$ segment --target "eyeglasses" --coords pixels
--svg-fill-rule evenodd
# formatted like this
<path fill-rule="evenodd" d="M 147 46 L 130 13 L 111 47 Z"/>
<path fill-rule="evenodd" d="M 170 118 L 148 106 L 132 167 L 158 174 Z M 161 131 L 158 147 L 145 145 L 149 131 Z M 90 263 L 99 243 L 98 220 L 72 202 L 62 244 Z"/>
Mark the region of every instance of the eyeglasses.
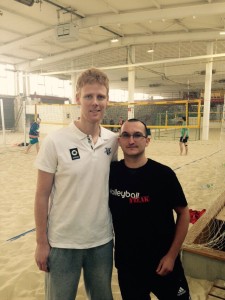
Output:
<path fill-rule="evenodd" d="M 147 136 L 145 136 L 141 133 L 137 132 L 133 134 L 130 134 L 126 132 L 122 132 L 124 133 L 121 133 L 119 137 L 125 140 L 129 140 L 132 136 L 133 140 L 138 141 L 142 139 L 143 138 L 147 138 Z"/>

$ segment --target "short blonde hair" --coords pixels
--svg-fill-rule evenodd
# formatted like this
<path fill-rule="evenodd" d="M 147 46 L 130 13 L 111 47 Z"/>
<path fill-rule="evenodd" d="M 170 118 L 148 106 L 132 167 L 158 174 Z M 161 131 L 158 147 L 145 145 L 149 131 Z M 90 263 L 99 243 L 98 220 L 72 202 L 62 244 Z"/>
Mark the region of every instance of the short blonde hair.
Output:
<path fill-rule="evenodd" d="M 107 95 L 108 97 L 109 89 L 109 80 L 106 74 L 100 70 L 95 68 L 90 68 L 83 72 L 79 77 L 77 81 L 76 88 L 76 94 L 79 94 L 83 86 L 87 84 L 92 84 L 97 83 L 101 85 L 105 86 L 105 87 L 107 91 Z"/>

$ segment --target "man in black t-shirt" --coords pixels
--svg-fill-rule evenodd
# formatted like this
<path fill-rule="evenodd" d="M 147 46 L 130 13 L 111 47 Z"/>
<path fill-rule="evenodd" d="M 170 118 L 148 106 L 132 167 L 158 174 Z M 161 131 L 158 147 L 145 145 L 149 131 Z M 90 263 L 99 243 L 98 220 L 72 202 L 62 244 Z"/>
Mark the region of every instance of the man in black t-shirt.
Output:
<path fill-rule="evenodd" d="M 118 279 L 123 300 L 149 300 L 151 291 L 160 300 L 176 299 L 185 300 L 191 299 L 187 282 L 179 256 L 180 249 L 187 233 L 189 222 L 189 212 L 186 199 L 181 186 L 173 170 L 169 167 L 147 158 L 144 152 L 150 141 L 145 124 L 137 119 L 129 119 L 122 125 L 119 137 L 119 144 L 124 154 L 124 159 L 118 162 L 113 162 L 111 166 L 109 184 L 110 193 L 109 204 L 112 215 L 115 237 L 115 265 L 118 270 Z M 178 217 L 174 221 L 174 211 Z"/>

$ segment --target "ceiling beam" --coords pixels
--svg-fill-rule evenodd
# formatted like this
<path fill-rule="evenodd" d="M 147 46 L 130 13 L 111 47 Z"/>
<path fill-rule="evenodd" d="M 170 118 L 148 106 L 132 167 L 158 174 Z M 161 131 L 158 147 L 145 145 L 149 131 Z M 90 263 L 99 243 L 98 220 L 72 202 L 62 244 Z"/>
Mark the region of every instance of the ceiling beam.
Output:
<path fill-rule="evenodd" d="M 207 4 L 186 6 L 174 8 L 170 8 L 157 10 L 152 10 L 137 12 L 115 14 L 109 15 L 105 15 L 97 17 L 89 17 L 78 20 L 79 25 L 80 29 L 84 28 L 110 24 L 123 24 L 133 22 L 140 22 L 152 20 L 162 20 L 163 18 L 170 19 L 177 19 L 177 15 L 180 19 L 188 16 L 192 16 L 194 12 L 198 11 L 198 15 L 209 15 L 213 13 L 216 14 L 221 14 L 225 13 L 225 5 L 221 5 L 221 3 L 214 3 L 212 4 Z M 24 38 L 8 43 L 4 45 L 0 46 L 0 53 L 7 53 L 8 50 L 27 45 L 34 42 L 39 39 L 45 39 L 49 36 L 54 34 L 54 28 L 49 28 L 51 29 L 44 30 L 40 32 Z M 174 34 L 168 34 L 167 36 L 163 35 L 161 39 L 159 35 L 152 35 L 150 41 L 146 36 L 146 43 L 151 42 L 160 42 L 173 41 L 177 41 L 178 39 L 178 34 L 175 39 L 173 38 Z M 216 39 L 219 37 L 209 31 L 208 35 L 208 39 Z M 179 35 L 179 40 L 186 40 L 185 37 L 180 36 Z M 196 40 L 197 33 L 192 33 L 195 37 L 192 39 Z M 200 30 L 198 40 L 202 39 Z M 124 40 L 123 44 L 127 42 Z M 193 38 L 190 36 L 190 40 Z M 134 40 L 132 43 L 136 43 Z M 115 34 L 119 35 L 118 33 Z M 137 40 L 136 38 L 133 39 Z"/>
<path fill-rule="evenodd" d="M 159 3 L 155 0 L 151 0 L 155 6 L 159 9 L 161 9 L 161 7 Z"/>
<path fill-rule="evenodd" d="M 95 52 L 100 51 L 111 48 L 121 47 L 125 47 L 131 45 L 159 43 L 170 43 L 180 41 L 178 42 L 187 41 L 199 41 L 197 40 L 206 41 L 211 40 L 217 41 L 219 37 L 218 32 L 213 31 L 201 32 L 203 31 L 199 32 L 187 32 L 189 33 L 179 32 L 171 34 L 166 34 L 146 35 L 131 37 L 126 37 L 121 39 L 120 42 L 113 46 L 112 46 L 110 41 L 106 41 L 93 45 L 91 44 L 81 48 L 69 51 L 68 50 L 58 54 L 48 57 L 42 61 L 43 66 L 47 64 L 51 64 L 57 62 L 61 60 L 71 59 L 71 58 L 75 59 L 76 57 Z M 17 68 L 27 69 L 31 69 L 40 66 L 40 62 L 35 60 L 28 63 L 19 64 Z"/>
<path fill-rule="evenodd" d="M 175 19 L 175 23 L 181 27 L 187 32 L 189 32 L 189 30 L 183 23 L 180 19 Z"/>
<path fill-rule="evenodd" d="M 11 14 L 17 17 L 18 17 L 18 16 L 27 21 L 35 22 L 37 24 L 45 26 L 49 26 L 49 23 L 43 22 L 43 21 L 36 18 L 32 17 L 32 14 L 28 15 L 24 13 L 21 13 L 14 9 L 8 9 L 10 8 L 3 6 L 5 5 L 0 4 L 0 9 L 2 10 L 3 14 L 6 12 Z"/>
<path fill-rule="evenodd" d="M 119 14 L 119 10 L 118 10 L 114 7 L 109 4 L 108 1 L 109 0 L 102 0 L 102 2 L 104 2 L 106 4 L 107 8 L 108 8 L 113 12 L 117 14 Z"/>
<path fill-rule="evenodd" d="M 17 47 L 24 47 L 25 45 L 27 46 L 38 40 L 47 38 L 51 35 L 54 35 L 55 31 L 51 28 L 37 33 L 27 37 L 21 38 L 15 41 L 11 42 L 5 44 L 0 46 L 0 53 L 6 53 L 11 49 L 13 49 Z"/>
<path fill-rule="evenodd" d="M 166 20 L 177 19 L 177 15 L 180 19 L 188 17 L 193 17 L 193 13 L 196 16 L 205 16 L 214 14 L 215 15 L 221 15 L 225 13 L 225 5 L 222 5 L 222 3 L 204 3 L 206 4 L 190 5 L 182 6 L 171 8 L 167 8 L 156 10 L 155 9 L 149 10 L 140 11 L 123 13 L 118 14 L 110 14 L 112 15 L 107 14 L 94 17 L 89 17 L 78 20 L 77 23 L 80 28 L 84 28 L 96 26 L 96 25 L 100 26 L 104 26 L 116 24 L 127 24 L 132 23 L 135 21 L 136 23 L 143 22 L 166 19 Z M 222 2 L 225 4 L 225 1 Z"/>
<path fill-rule="evenodd" d="M 205 55 L 191 57 L 187 57 L 171 59 L 168 59 L 156 61 L 147 62 L 130 64 L 126 64 L 114 66 L 111 66 L 99 67 L 99 69 L 106 70 L 125 69 L 123 68 L 137 67 L 153 65 L 157 65 L 166 64 L 177 62 L 184 62 L 196 60 L 207 60 L 215 58 L 225 57 L 225 53 L 219 53 L 221 54 Z M 41 75 L 53 75 L 66 74 L 79 73 L 85 70 L 83 69 L 78 69 L 74 70 L 60 71 L 52 72 L 48 72 L 40 74 Z"/>

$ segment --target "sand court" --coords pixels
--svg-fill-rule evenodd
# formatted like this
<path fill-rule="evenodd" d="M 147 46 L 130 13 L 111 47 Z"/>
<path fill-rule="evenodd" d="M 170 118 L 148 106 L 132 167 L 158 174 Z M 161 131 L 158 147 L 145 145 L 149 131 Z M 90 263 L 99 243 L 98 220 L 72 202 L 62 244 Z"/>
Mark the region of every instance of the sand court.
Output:
<path fill-rule="evenodd" d="M 0 137 L 0 250 L 0 300 L 44 300 L 44 274 L 37 269 L 34 259 L 35 239 L 33 209 L 36 180 L 36 170 L 33 165 L 36 155 L 36 150 L 33 146 L 29 154 L 24 154 L 24 148 L 12 145 L 23 140 L 23 135 L 10 133 L 5 146 L 1 145 L 2 141 Z M 225 188 L 225 142 L 224 133 L 219 129 L 211 129 L 208 141 L 189 141 L 189 154 L 186 156 L 179 156 L 179 140 L 167 141 L 155 140 L 153 135 L 152 140 L 147 150 L 147 156 L 169 166 L 174 169 L 181 183 L 187 198 L 190 208 L 194 210 L 208 209 Z M 209 281 L 205 280 L 188 277 L 192 298 L 194 300 L 204 300 L 209 291 L 212 287 L 213 283 Z M 121 300 L 117 279 L 116 270 L 113 271 L 112 287 L 115 300 Z M 86 299 L 83 283 L 81 279 L 77 299 L 82 300 Z M 122 157 L 121 149 L 118 156 Z"/>

